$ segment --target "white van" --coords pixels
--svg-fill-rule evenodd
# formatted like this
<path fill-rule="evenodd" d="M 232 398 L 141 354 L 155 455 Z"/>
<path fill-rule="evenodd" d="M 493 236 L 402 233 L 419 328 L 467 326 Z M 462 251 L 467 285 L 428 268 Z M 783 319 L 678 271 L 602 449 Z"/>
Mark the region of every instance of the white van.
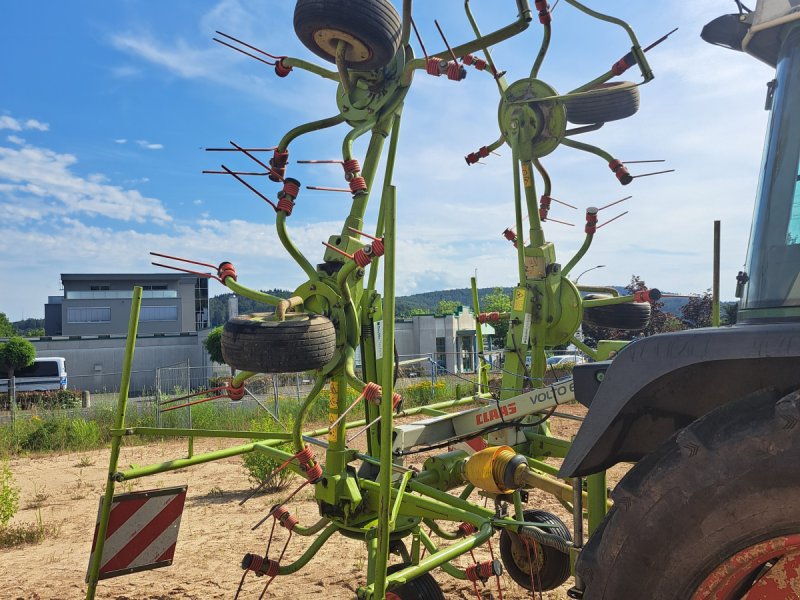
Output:
<path fill-rule="evenodd" d="M 67 389 L 67 373 L 65 367 L 65 358 L 59 357 L 44 357 L 35 359 L 32 365 L 14 372 L 16 391 L 61 390 Z M 0 392 L 8 392 L 8 379 L 3 377 L 0 381 Z"/>

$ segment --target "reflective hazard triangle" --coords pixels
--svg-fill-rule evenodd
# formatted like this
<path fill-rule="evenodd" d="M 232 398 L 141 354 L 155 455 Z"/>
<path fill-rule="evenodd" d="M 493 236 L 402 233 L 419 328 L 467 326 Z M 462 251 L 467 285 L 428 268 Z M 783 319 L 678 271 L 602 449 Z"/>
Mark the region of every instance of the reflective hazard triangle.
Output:
<path fill-rule="evenodd" d="M 99 579 L 105 579 L 144 570 L 172 565 L 187 490 L 186 486 L 130 493 L 114 496 L 103 546 Z M 96 547 L 102 509 L 101 499 L 89 563 L 91 567 Z M 87 571 L 87 583 L 90 576 Z"/>

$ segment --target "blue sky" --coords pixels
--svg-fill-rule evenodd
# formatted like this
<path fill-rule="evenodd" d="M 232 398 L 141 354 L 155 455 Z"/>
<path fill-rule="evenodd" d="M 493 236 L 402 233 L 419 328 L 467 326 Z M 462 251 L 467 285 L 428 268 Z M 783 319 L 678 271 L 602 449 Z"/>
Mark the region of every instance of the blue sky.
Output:
<path fill-rule="evenodd" d="M 285 256 L 274 230 L 275 212 L 234 180 L 200 173 L 219 164 L 221 155 L 203 152 L 204 147 L 225 146 L 231 139 L 244 146 L 271 146 L 294 125 L 335 114 L 335 85 L 298 70 L 281 80 L 270 69 L 211 41 L 217 28 L 271 52 L 317 61 L 297 40 L 292 29 L 293 2 L 270 0 L 75 1 L 70 3 L 31 0 L 5 4 L 0 67 L 0 252 L 4 275 L 0 290 L 0 310 L 13 320 L 42 316 L 47 296 L 59 294 L 61 272 L 151 272 L 149 250 L 215 263 L 233 260 L 244 284 L 259 288 L 292 288 L 303 281 L 303 273 Z M 723 220 L 723 298 L 733 298 L 734 277 L 744 261 L 766 120 L 762 101 L 771 70 L 750 57 L 710 46 L 698 39 L 703 23 L 735 8 L 729 0 L 587 3 L 631 22 L 644 46 L 676 26 L 680 31 L 648 55 L 657 78 L 643 88 L 640 113 L 579 138 L 606 148 L 622 160 L 664 158 L 677 173 L 637 180 L 623 189 L 601 159 L 562 147 L 544 160 L 554 180 L 553 196 L 580 207 L 578 213 L 556 206 L 550 216 L 580 224 L 585 206 L 606 204 L 633 193 L 621 207 L 630 213 L 601 231 L 576 273 L 599 264 L 607 266 L 583 277 L 582 283 L 625 284 L 634 272 L 654 287 L 682 293 L 700 292 L 711 286 L 711 222 Z M 405 105 L 395 182 L 398 187 L 398 294 L 466 286 L 477 268 L 480 286 L 513 285 L 517 268 L 512 248 L 499 234 L 513 222 L 510 152 L 506 147 L 482 165 L 466 166 L 462 156 L 497 138 L 497 92 L 492 79 L 473 70 L 460 84 L 418 73 Z M 590 19 L 562 1 L 554 11 L 553 44 L 540 77 L 562 92 L 599 75 L 629 49 L 621 29 Z M 321 241 L 339 231 L 350 204 L 346 195 L 303 190 L 289 223 L 291 235 L 314 264 L 322 258 Z M 461 0 L 417 1 L 414 13 L 428 50 L 441 48 L 432 20 L 437 17 L 452 44 L 465 41 L 470 35 Z M 525 33 L 494 49 L 493 56 L 512 82 L 527 76 L 541 40 L 541 28 L 535 21 Z M 299 139 L 291 148 L 291 160 L 337 158 L 346 125 Z M 514 1 L 473 1 L 480 27 L 486 32 L 515 19 Z M 289 174 L 310 185 L 343 186 L 340 167 L 290 165 Z M 549 223 L 546 230 L 564 264 L 582 243 L 582 228 Z M 278 187 L 259 178 L 255 183 L 273 200 Z M 374 227 L 377 195 L 367 214 L 368 229 Z M 225 157 L 233 166 L 250 167 L 243 158 Z M 633 174 L 650 169 L 648 165 L 631 165 Z M 634 68 L 623 77 L 639 81 Z M 226 291 L 214 283 L 212 295 Z"/>

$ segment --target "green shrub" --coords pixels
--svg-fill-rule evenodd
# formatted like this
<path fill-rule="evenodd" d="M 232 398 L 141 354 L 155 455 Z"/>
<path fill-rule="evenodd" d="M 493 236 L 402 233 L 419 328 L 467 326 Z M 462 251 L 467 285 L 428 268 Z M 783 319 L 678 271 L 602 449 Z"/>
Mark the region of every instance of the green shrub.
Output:
<path fill-rule="evenodd" d="M 17 392 L 16 397 L 17 407 L 24 410 L 33 408 L 48 409 L 61 409 L 78 408 L 81 404 L 81 392 L 76 390 L 49 390 L 47 391 L 35 391 Z M 5 410 L 9 410 L 9 396 L 7 392 L 0 395 L 0 409 Z"/>
<path fill-rule="evenodd" d="M 8 548 L 24 544 L 30 544 L 41 543 L 46 537 L 56 537 L 59 532 L 58 526 L 43 523 L 40 509 L 37 513 L 37 519 L 36 523 L 24 523 L 11 525 L 0 529 L 0 548 Z"/>
<path fill-rule="evenodd" d="M 254 451 L 243 455 L 242 459 L 250 481 L 253 487 L 260 487 L 265 492 L 272 492 L 280 490 L 287 486 L 293 475 L 292 471 L 286 468 L 276 473 L 282 462 L 273 458 L 262 452 Z M 284 432 L 284 427 L 269 416 L 250 422 L 250 429 L 254 431 L 277 432 Z M 291 444 L 288 442 L 275 446 L 279 449 L 288 452 L 292 452 Z M 291 424 L 287 424 L 286 429 L 291 430 Z"/>
<path fill-rule="evenodd" d="M 14 478 L 7 461 L 0 464 L 0 529 L 5 529 L 8 523 L 18 510 L 19 502 L 19 488 L 15 483 Z"/>
<path fill-rule="evenodd" d="M 445 381 L 438 381 L 432 384 L 431 381 L 425 380 L 410 385 L 403 389 L 399 390 L 404 399 L 404 407 L 409 408 L 454 398 L 455 397 L 452 389 Z"/>
<path fill-rule="evenodd" d="M 101 445 L 101 437 L 99 425 L 93 421 L 88 421 L 81 419 L 74 419 L 69 422 L 69 427 L 67 439 L 69 449 L 86 450 L 97 447 Z"/>

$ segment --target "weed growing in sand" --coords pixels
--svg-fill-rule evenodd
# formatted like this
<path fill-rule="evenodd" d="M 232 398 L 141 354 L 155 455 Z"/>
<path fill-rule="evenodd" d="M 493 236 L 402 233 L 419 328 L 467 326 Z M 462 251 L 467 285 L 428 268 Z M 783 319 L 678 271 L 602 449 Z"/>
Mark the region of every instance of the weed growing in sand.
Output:
<path fill-rule="evenodd" d="M 0 548 L 8 548 L 25 544 L 33 544 L 40 543 L 47 538 L 57 537 L 59 533 L 59 528 L 51 524 L 44 524 L 40 509 L 37 513 L 37 519 L 35 523 L 22 523 L 0 528 Z"/>
<path fill-rule="evenodd" d="M 213 486 L 209 491 L 207 495 L 207 496 L 212 498 L 219 497 L 219 498 L 224 497 L 225 493 L 222 488 L 218 486 Z"/>
<path fill-rule="evenodd" d="M 83 456 L 78 462 L 75 466 L 79 468 L 83 468 L 95 465 L 95 461 L 90 458 L 87 456 Z"/>
<path fill-rule="evenodd" d="M 34 494 L 27 504 L 25 508 L 32 509 L 37 509 L 44 505 L 44 503 L 50 498 L 50 494 L 46 492 L 46 486 L 42 485 L 41 487 L 34 483 Z"/>
<path fill-rule="evenodd" d="M 276 472 L 283 462 L 261 452 L 253 451 L 243 455 L 242 459 L 251 484 L 265 492 L 273 492 L 285 488 L 288 484 L 292 477 L 292 472 L 286 468 Z M 291 428 L 291 424 L 284 424 L 276 422 L 270 415 L 251 422 L 250 427 L 252 431 L 281 432 Z M 277 446 L 278 449 L 291 452 L 289 442 Z"/>
<path fill-rule="evenodd" d="M 11 519 L 17 512 L 19 505 L 19 488 L 15 483 L 14 478 L 7 461 L 0 463 L 0 531 L 4 530 Z"/>

